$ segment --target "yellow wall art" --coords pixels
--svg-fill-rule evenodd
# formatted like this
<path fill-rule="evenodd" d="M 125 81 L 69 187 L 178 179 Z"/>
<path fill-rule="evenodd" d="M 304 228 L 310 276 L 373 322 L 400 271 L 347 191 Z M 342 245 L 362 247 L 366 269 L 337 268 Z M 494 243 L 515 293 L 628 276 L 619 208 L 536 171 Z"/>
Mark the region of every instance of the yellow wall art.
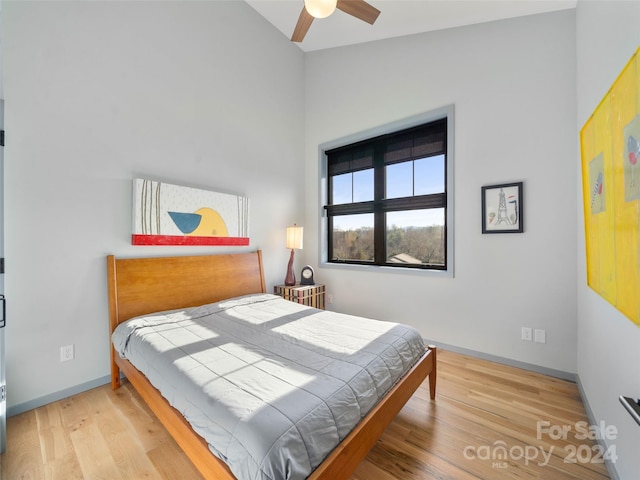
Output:
<path fill-rule="evenodd" d="M 640 47 L 632 57 L 580 132 L 587 267 L 587 284 L 640 327 L 640 73 Z"/>

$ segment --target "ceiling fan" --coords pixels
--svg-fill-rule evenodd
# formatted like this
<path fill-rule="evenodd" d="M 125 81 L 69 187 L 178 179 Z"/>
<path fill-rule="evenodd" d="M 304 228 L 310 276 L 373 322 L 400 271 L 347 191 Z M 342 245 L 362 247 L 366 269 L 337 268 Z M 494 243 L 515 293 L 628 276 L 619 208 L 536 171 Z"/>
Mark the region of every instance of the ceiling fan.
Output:
<path fill-rule="evenodd" d="M 336 8 L 344 12 L 368 23 L 373 25 L 381 11 L 362 0 L 304 0 L 304 5 L 291 38 L 292 42 L 302 42 L 314 19 L 315 18 L 325 18 L 332 14 Z"/>

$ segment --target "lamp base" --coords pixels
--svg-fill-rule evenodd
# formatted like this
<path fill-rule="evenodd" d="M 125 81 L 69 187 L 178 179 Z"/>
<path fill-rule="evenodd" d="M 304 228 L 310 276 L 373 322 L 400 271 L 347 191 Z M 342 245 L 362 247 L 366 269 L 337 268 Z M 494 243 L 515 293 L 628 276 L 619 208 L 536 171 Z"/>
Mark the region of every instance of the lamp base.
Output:
<path fill-rule="evenodd" d="M 293 286 L 296 284 L 296 280 L 293 268 L 294 256 L 294 249 L 291 250 L 290 258 L 288 264 L 286 276 L 284 283 L 287 286 Z"/>

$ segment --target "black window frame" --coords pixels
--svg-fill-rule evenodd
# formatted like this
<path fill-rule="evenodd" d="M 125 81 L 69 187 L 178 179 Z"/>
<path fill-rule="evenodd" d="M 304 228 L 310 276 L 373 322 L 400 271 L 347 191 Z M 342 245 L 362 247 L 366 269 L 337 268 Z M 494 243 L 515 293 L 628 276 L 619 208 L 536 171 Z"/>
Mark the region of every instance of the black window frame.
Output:
<path fill-rule="evenodd" d="M 448 240 L 450 215 L 448 211 L 449 161 L 448 143 L 449 127 L 448 117 L 444 116 L 402 129 L 325 150 L 327 183 L 324 209 L 327 220 L 326 238 L 327 254 L 326 262 L 330 264 L 349 264 L 443 271 L 448 272 L 451 267 L 448 249 L 450 245 Z M 386 212 L 432 209 L 444 209 L 443 244 L 444 264 L 414 264 L 389 262 L 386 258 Z M 440 193 L 394 198 L 385 198 L 385 166 L 439 155 L 444 155 L 444 191 Z M 333 218 L 337 215 L 372 213 L 374 217 L 374 261 L 333 258 Z M 352 173 L 373 167 L 374 173 L 374 200 L 351 203 L 333 204 L 329 203 L 333 197 L 331 177 L 344 173 Z M 385 152 L 389 154 L 390 150 L 402 153 L 394 158 L 389 155 L 385 158 Z M 398 148 L 399 144 L 412 145 L 407 148 Z"/>

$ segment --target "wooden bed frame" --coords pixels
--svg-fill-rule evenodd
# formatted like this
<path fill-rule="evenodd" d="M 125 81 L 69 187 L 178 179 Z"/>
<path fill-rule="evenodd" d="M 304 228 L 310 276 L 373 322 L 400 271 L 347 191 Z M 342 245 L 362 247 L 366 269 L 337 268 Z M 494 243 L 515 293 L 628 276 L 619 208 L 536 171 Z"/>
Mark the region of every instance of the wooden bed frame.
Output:
<path fill-rule="evenodd" d="M 160 311 L 206 304 L 241 295 L 266 292 L 261 251 L 251 253 L 193 256 L 116 259 L 113 255 L 107 256 L 110 334 L 122 322 L 135 316 Z M 436 348 L 429 345 L 420 361 L 400 380 L 308 478 L 314 480 L 347 480 L 410 397 L 428 376 L 431 400 L 435 398 L 436 376 Z M 135 367 L 116 353 L 111 345 L 111 381 L 113 390 L 119 388 L 122 372 L 204 477 L 208 479 L 236 479 L 227 465 L 212 453 L 203 438 L 196 434 L 181 414 L 173 408 Z"/>

